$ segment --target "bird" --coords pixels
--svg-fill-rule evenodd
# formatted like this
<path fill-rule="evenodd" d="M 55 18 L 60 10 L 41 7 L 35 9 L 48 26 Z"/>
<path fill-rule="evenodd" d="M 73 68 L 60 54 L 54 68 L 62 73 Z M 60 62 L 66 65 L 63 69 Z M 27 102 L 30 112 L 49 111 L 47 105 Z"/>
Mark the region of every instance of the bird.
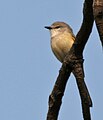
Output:
<path fill-rule="evenodd" d="M 67 24 L 68 23 L 58 21 L 56 22 L 55 22 L 50 26 L 45 26 L 46 29 L 49 29 L 51 38 L 51 43 L 50 41 L 51 47 L 51 48 L 54 54 L 58 60 L 59 60 L 62 64 L 65 57 L 71 48 L 75 40 L 75 34 L 74 36 L 72 28 Z"/>
<path fill-rule="evenodd" d="M 50 41 L 51 47 L 51 48 L 54 54 L 58 60 L 62 63 L 63 63 L 65 57 L 70 50 L 72 46 L 75 41 L 75 36 L 72 29 L 67 23 L 58 21 L 56 22 L 55 22 L 50 26 L 45 26 L 46 29 L 49 29 L 51 38 L 51 43 Z M 84 88 L 86 89 L 87 93 L 88 100 L 90 108 L 91 106 L 92 108 L 92 101 L 90 96 L 86 85 L 84 81 Z"/>

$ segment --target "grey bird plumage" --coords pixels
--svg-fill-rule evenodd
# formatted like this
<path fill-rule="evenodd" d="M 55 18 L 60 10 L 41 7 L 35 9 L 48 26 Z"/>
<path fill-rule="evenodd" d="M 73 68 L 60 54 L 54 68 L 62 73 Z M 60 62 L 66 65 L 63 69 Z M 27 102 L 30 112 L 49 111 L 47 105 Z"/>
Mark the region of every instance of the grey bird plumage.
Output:
<path fill-rule="evenodd" d="M 74 44 L 75 37 L 71 28 L 69 25 L 63 22 L 55 22 L 50 26 L 46 26 L 44 27 L 50 30 L 51 40 L 51 47 L 53 52 L 57 59 L 61 62 L 63 62 L 64 58 L 72 46 L 73 42 Z"/>

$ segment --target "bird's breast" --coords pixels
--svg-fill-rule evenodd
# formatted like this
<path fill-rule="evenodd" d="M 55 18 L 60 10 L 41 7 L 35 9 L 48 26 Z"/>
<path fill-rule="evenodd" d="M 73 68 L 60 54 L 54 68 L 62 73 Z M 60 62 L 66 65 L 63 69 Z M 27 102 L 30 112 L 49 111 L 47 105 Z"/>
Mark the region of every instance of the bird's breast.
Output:
<path fill-rule="evenodd" d="M 64 58 L 72 46 L 73 42 L 74 42 L 74 38 L 71 34 L 65 33 L 66 34 L 61 34 L 51 38 L 51 47 L 53 52 L 57 58 L 61 61 L 63 61 Z"/>

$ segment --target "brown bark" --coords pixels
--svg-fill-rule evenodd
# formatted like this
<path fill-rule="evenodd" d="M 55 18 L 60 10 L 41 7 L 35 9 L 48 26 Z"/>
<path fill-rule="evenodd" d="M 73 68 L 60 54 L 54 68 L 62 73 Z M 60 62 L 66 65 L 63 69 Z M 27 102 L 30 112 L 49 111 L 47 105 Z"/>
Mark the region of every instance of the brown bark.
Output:
<path fill-rule="evenodd" d="M 79 91 L 81 99 L 82 107 L 83 114 L 84 120 L 91 120 L 90 112 L 90 108 L 92 105 L 92 101 L 85 83 L 84 78 L 83 61 L 83 51 L 89 37 L 90 33 L 91 33 L 94 19 L 93 16 L 93 12 L 92 5 L 93 1 L 91 0 L 85 0 L 83 12 L 83 22 L 79 32 L 78 33 L 76 37 L 75 43 L 73 45 L 70 51 L 65 58 L 61 68 L 55 84 L 52 92 L 49 97 L 49 107 L 47 116 L 47 120 L 57 120 L 61 104 L 62 104 L 62 97 L 63 97 L 66 85 L 66 84 L 71 73 L 72 71 L 74 75 L 75 76 Z"/>
<path fill-rule="evenodd" d="M 93 10 L 94 18 L 96 25 L 100 38 L 102 45 L 103 48 L 103 0 L 94 0 L 93 5 Z"/>

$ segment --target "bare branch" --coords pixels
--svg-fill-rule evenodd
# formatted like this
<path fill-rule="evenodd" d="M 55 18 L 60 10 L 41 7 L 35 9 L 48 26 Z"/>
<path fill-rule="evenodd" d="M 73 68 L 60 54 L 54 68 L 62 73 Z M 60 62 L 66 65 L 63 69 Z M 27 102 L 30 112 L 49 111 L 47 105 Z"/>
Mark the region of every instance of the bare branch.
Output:
<path fill-rule="evenodd" d="M 97 28 L 100 38 L 102 45 L 103 48 L 103 0 L 94 0 L 93 5 L 93 11 L 94 17 L 96 24 Z"/>
<path fill-rule="evenodd" d="M 56 82 L 52 92 L 50 96 L 49 97 L 49 108 L 47 116 L 47 120 L 57 120 L 58 115 L 59 111 L 62 101 L 62 97 L 63 97 L 66 85 L 68 79 L 72 70 L 71 71 L 70 67 L 66 66 L 68 65 L 64 63 L 62 66 L 62 68 L 60 70 L 59 75 Z"/>

